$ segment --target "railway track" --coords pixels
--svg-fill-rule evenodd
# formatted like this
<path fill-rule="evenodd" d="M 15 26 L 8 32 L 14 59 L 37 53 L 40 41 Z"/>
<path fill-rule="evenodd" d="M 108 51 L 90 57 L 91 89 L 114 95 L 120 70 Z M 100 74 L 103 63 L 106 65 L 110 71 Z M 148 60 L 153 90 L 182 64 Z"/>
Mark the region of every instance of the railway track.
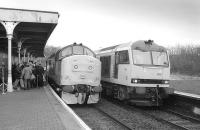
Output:
<path fill-rule="evenodd" d="M 125 109 L 130 110 L 135 112 L 136 111 L 144 114 L 145 115 L 150 117 L 156 120 L 165 124 L 167 124 L 171 126 L 176 129 L 193 130 L 199 130 L 200 128 L 200 120 L 197 118 L 191 116 L 185 115 L 181 113 L 171 110 L 173 109 L 169 109 L 161 108 L 162 109 L 157 108 L 153 108 L 137 107 L 128 105 L 116 100 L 111 99 L 110 101 L 115 104 L 120 106 Z"/>
<path fill-rule="evenodd" d="M 184 122 L 187 124 L 189 120 L 189 124 L 188 125 L 190 126 L 185 125 L 187 126 L 184 125 L 180 127 L 185 127 L 183 128 L 188 130 L 189 129 L 200 129 L 200 119 L 193 116 L 191 116 L 178 112 L 171 109 L 163 109 L 163 111 L 173 114 L 179 116 L 182 120 Z M 178 125 L 180 126 L 179 123 Z"/>
<path fill-rule="evenodd" d="M 171 108 L 165 108 L 167 109 L 162 109 L 165 111 L 179 116 L 185 119 L 186 119 L 196 122 L 200 122 L 200 118 L 194 117 L 193 115 L 191 116 L 187 114 L 184 114 L 175 110 L 174 110 Z"/>
<path fill-rule="evenodd" d="M 104 129 L 123 130 L 131 130 L 131 128 L 130 128 L 110 115 L 107 113 L 103 111 L 94 105 L 80 106 L 82 105 L 71 105 L 70 107 L 83 119 L 86 123 L 87 124 L 93 129 Z"/>
<path fill-rule="evenodd" d="M 119 130 L 123 129 L 127 130 L 134 129 L 169 129 L 192 130 L 199 130 L 200 128 L 200 123 L 199 119 L 193 118 L 177 112 L 170 109 L 160 108 L 161 109 L 150 107 L 151 108 L 145 107 L 137 107 L 128 105 L 116 100 L 111 99 L 107 100 L 103 99 L 100 103 L 93 105 L 87 105 L 83 106 L 79 105 L 73 105 L 71 106 L 74 111 L 93 129 L 111 129 L 115 130 L 119 129 Z"/>
<path fill-rule="evenodd" d="M 71 105 L 71 108 L 82 118 L 85 123 L 89 125 L 92 129 L 103 129 L 123 130 L 142 129 L 144 130 L 155 129 L 161 130 L 159 129 L 166 130 L 170 129 L 172 130 L 176 128 L 169 126 L 171 125 L 166 125 L 166 123 L 163 123 L 159 122 L 151 117 L 147 117 L 145 114 L 145 116 L 139 112 L 136 111 L 136 112 L 128 110 L 125 109 L 120 106 L 116 105 L 111 102 L 105 101 L 107 100 L 102 100 L 100 103 L 93 105 L 80 106 L 76 105 Z"/>
<path fill-rule="evenodd" d="M 107 113 L 100 109 L 96 107 L 94 108 L 96 109 L 100 112 L 114 121 L 122 126 L 126 129 L 128 130 L 132 130 L 133 129 L 129 127 L 125 124 L 113 117 Z"/>
<path fill-rule="evenodd" d="M 195 119 L 191 117 L 185 117 L 185 115 L 179 113 L 172 111 L 174 112 L 167 110 L 145 110 L 145 114 L 146 114 L 150 116 L 155 119 L 164 123 L 166 123 L 175 127 L 176 128 L 186 130 L 199 130 L 200 128 L 200 122 Z"/>

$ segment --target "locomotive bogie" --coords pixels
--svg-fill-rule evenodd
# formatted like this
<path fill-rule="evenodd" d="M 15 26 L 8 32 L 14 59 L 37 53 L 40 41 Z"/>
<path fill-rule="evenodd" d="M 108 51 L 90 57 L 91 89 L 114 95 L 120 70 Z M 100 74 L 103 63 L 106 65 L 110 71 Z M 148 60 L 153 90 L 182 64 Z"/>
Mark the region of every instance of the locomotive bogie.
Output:
<path fill-rule="evenodd" d="M 61 93 L 63 93 L 62 95 L 62 99 L 68 104 L 85 104 L 85 103 L 87 104 L 91 104 L 98 103 L 98 102 L 100 98 L 100 97 L 99 93 L 97 93 L 90 95 L 89 96 L 86 102 L 86 93 L 77 93 L 73 94 L 64 92 Z"/>

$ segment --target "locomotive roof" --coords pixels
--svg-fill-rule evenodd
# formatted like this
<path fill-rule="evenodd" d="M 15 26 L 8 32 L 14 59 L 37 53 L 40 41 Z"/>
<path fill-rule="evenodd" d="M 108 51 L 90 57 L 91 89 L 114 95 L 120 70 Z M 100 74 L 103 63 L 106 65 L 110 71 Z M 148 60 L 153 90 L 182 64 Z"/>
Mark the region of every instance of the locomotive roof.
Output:
<path fill-rule="evenodd" d="M 127 50 L 129 48 L 138 50 L 147 51 L 167 51 L 166 48 L 163 47 L 158 45 L 151 40 L 146 41 L 142 40 L 138 40 L 140 41 L 126 43 L 117 45 L 104 48 L 98 51 L 100 53 L 107 52 L 118 51 L 123 50 Z"/>
<path fill-rule="evenodd" d="M 148 51 L 167 51 L 167 49 L 162 46 L 160 46 L 152 41 L 152 40 L 145 41 L 139 40 L 141 41 L 137 41 L 132 44 L 131 48 L 133 51 L 133 49 L 137 50 Z"/>

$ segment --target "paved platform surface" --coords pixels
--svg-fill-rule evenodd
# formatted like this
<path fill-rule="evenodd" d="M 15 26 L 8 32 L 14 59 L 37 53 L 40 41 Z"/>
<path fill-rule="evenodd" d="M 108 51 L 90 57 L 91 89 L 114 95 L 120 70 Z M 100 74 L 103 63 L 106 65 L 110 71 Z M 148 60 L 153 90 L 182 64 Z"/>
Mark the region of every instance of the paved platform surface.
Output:
<path fill-rule="evenodd" d="M 52 130 L 79 129 L 83 129 L 75 122 L 73 122 L 73 117 L 69 116 L 69 115 L 59 102 L 56 99 L 52 94 L 49 89 L 45 88 L 37 88 L 29 90 L 24 90 L 16 91 L 11 93 L 7 93 L 4 95 L 0 94 L 0 130 Z"/>

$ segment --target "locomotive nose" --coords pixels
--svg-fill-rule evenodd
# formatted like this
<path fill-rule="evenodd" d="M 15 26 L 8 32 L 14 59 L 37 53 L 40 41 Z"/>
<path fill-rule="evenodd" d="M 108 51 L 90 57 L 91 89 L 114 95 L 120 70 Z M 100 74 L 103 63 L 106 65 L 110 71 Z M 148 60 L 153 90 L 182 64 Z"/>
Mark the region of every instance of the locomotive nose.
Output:
<path fill-rule="evenodd" d="M 95 61 L 92 59 L 88 59 L 88 56 L 87 58 L 85 57 L 81 57 L 83 58 L 75 59 L 71 62 L 73 62 L 72 65 L 72 71 L 77 72 L 93 72 L 95 68 Z"/>
<path fill-rule="evenodd" d="M 80 63 L 78 64 L 76 63 L 72 65 L 72 71 L 79 72 L 93 72 L 95 67 L 95 66 L 88 63 L 89 64 L 84 63 Z"/>

